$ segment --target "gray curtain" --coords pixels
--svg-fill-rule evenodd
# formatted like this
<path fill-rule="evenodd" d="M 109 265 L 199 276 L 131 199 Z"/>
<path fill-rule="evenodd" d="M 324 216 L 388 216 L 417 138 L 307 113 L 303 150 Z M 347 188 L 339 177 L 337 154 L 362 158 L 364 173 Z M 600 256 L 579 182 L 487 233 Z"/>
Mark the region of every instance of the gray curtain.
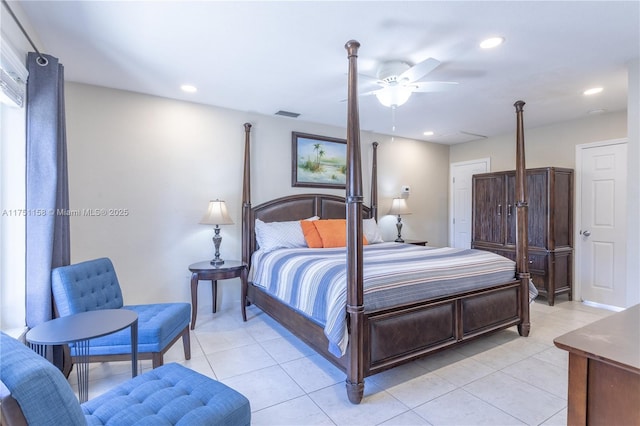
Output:
<path fill-rule="evenodd" d="M 45 54 L 46 62 L 32 52 L 28 54 L 27 67 L 29 73 L 27 86 L 26 210 L 26 323 L 30 328 L 53 318 L 53 310 L 51 286 L 51 270 L 58 266 L 68 265 L 70 261 L 70 247 L 69 216 L 58 212 L 69 209 L 64 94 L 64 76 L 63 67 L 56 58 Z"/>

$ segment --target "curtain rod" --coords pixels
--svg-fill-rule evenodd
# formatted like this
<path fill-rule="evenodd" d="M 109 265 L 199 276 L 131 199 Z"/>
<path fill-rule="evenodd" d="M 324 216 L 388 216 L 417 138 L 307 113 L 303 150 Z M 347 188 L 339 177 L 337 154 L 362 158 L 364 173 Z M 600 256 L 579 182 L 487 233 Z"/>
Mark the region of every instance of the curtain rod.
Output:
<path fill-rule="evenodd" d="M 2 4 L 4 5 L 19 28 L 22 32 L 38 56 L 38 60 L 36 61 L 39 65 L 43 66 L 47 65 L 48 61 L 40 52 L 37 48 L 32 40 L 10 7 L 6 0 L 2 0 Z"/>

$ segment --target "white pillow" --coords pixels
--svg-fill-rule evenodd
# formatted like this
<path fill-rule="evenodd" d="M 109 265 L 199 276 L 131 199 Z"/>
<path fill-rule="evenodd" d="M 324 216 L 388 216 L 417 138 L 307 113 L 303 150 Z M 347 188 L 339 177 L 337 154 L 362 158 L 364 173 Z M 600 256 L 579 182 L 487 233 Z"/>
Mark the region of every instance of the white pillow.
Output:
<path fill-rule="evenodd" d="M 308 247 L 301 227 L 299 221 L 268 222 L 264 222 L 260 219 L 256 219 L 255 224 L 255 232 L 258 245 L 261 250 L 268 252 L 280 248 L 285 248 Z M 315 216 L 304 220 L 317 220 L 320 218 Z"/>
<path fill-rule="evenodd" d="M 368 219 L 363 219 L 363 233 L 366 238 L 368 243 L 371 244 L 380 243 L 384 242 L 376 222 L 374 218 Z"/>

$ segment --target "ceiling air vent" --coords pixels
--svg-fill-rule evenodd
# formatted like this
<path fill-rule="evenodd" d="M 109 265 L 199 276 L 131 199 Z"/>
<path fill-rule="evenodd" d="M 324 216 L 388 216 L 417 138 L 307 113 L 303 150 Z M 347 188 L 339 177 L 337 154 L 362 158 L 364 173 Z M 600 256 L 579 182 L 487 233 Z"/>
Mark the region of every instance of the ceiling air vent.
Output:
<path fill-rule="evenodd" d="M 300 114 L 298 113 L 280 110 L 276 112 L 275 115 L 283 116 L 293 118 L 297 118 Z"/>
<path fill-rule="evenodd" d="M 441 134 L 437 134 L 433 136 L 430 136 L 426 139 L 431 142 L 450 145 L 478 140 L 487 138 L 487 136 L 479 134 L 463 131 L 456 131 L 454 132 Z"/>

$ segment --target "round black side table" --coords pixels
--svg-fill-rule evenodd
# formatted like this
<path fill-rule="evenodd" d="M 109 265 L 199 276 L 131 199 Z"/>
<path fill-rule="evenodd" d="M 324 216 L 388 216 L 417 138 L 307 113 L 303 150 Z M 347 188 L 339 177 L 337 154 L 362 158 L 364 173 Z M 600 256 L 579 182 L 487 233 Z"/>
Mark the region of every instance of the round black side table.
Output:
<path fill-rule="evenodd" d="M 80 403 L 86 402 L 88 397 L 89 367 L 89 340 L 119 331 L 127 327 L 131 327 L 132 371 L 132 377 L 137 376 L 138 334 L 138 316 L 136 312 L 125 309 L 99 309 L 57 318 L 40 324 L 28 331 L 26 335 L 26 340 L 34 351 L 46 358 L 48 346 L 76 343 L 77 349 L 77 357 L 80 361 L 77 365 L 78 389 Z"/>

